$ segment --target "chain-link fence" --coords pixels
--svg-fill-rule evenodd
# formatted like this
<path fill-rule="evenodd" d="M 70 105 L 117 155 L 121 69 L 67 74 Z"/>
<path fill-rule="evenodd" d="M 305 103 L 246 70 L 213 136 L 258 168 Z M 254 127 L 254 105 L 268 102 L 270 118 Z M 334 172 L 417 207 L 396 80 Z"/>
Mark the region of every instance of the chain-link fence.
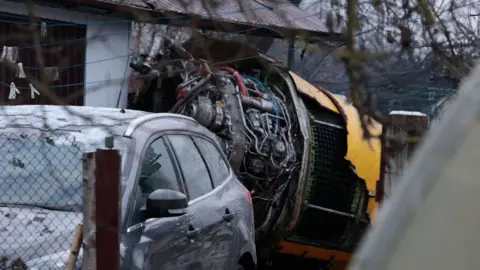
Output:
<path fill-rule="evenodd" d="M 75 141 L 75 137 L 65 134 L 46 135 L 42 133 L 28 134 L 19 132 L 5 133 L 0 133 L 0 153 L 1 157 L 0 168 L 0 270 L 21 269 L 65 269 L 65 263 L 68 259 L 75 232 L 76 226 L 82 222 L 82 181 L 83 177 L 82 160 L 82 145 Z"/>

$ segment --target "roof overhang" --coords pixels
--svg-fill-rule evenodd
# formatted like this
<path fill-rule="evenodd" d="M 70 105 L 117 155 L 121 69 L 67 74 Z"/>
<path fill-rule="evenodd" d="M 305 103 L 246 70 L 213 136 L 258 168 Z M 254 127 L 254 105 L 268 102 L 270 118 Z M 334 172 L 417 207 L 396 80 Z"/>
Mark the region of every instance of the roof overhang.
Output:
<path fill-rule="evenodd" d="M 293 38 L 309 42 L 332 41 L 336 42 L 345 40 L 344 34 L 337 32 L 314 31 L 305 29 L 282 27 L 252 25 L 247 23 L 237 22 L 221 21 L 213 17 L 208 17 L 191 14 L 183 14 L 171 11 L 161 11 L 156 9 L 153 5 L 149 4 L 145 1 L 121 0 L 63 0 L 59 1 L 47 0 L 41 0 L 41 4 L 77 10 L 83 12 L 88 12 L 124 18 L 142 22 L 158 24 L 167 24 L 175 26 L 187 26 L 187 24 L 177 22 L 184 16 L 189 18 L 189 22 L 195 22 L 195 28 L 200 29 L 227 32 L 234 32 L 253 36 L 270 37 L 284 39 Z"/>

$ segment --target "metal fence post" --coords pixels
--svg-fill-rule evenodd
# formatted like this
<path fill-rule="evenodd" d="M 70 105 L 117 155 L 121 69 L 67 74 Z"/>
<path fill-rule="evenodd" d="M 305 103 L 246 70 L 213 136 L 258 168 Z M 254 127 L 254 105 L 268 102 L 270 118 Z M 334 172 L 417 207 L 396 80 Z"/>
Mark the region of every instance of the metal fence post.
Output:
<path fill-rule="evenodd" d="M 95 153 L 85 153 L 83 156 L 83 172 L 84 176 L 83 187 L 83 258 L 83 263 L 82 270 L 96 270 L 96 254 L 95 247 L 96 249 L 95 240 L 96 229 L 95 222 L 95 196 L 94 192 L 95 176 Z"/>
<path fill-rule="evenodd" d="M 118 150 L 102 150 L 100 149 L 96 151 L 95 158 L 96 167 L 95 172 L 95 192 L 96 204 L 95 217 L 97 229 L 96 240 L 96 252 L 97 262 L 96 260 L 97 269 L 120 270 L 120 256 L 119 252 L 120 238 L 119 232 L 120 220 L 120 186 L 121 160 Z"/>

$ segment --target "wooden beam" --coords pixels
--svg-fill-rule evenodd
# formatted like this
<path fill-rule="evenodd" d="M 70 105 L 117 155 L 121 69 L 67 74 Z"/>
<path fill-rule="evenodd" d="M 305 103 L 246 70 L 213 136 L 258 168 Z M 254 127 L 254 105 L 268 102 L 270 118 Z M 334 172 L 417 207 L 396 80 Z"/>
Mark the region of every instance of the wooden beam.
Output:
<path fill-rule="evenodd" d="M 83 255 L 83 263 L 82 270 L 96 270 L 95 234 L 96 230 L 94 210 L 95 206 L 95 196 L 94 192 L 95 174 L 95 156 L 93 152 L 83 154 L 83 246 L 84 250 Z"/>
<path fill-rule="evenodd" d="M 118 150 L 107 150 L 97 149 L 95 160 L 96 165 L 95 174 L 95 189 L 96 207 L 95 216 L 97 228 L 96 239 L 96 253 L 97 261 L 96 263 L 97 269 L 120 270 L 120 204 L 120 187 L 121 165 L 121 159 Z"/>

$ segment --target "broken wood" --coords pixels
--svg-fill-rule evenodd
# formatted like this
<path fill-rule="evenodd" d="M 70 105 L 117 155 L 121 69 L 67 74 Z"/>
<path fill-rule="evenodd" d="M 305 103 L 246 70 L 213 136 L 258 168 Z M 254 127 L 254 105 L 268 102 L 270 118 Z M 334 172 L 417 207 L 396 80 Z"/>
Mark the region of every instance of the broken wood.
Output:
<path fill-rule="evenodd" d="M 83 226 L 82 224 L 78 224 L 75 231 L 75 235 L 72 244 L 69 257 L 66 266 L 66 270 L 74 270 L 80 250 L 82 245 L 83 235 Z"/>

